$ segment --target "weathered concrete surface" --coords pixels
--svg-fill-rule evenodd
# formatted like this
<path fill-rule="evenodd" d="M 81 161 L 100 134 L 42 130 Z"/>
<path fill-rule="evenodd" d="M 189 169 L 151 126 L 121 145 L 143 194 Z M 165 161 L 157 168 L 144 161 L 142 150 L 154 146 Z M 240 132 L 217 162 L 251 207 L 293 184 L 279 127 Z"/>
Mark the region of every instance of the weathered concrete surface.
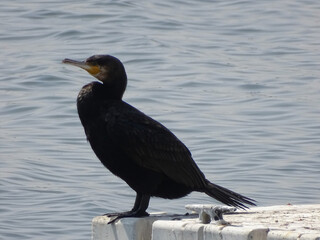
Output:
<path fill-rule="evenodd" d="M 302 237 L 299 235 L 308 234 L 317 234 L 320 240 L 320 204 L 315 205 L 287 205 L 264 207 L 256 207 L 251 209 L 247 211 L 240 211 L 237 213 L 230 215 L 224 215 L 224 219 L 229 222 L 230 222 L 232 226 L 251 227 L 269 227 L 268 239 L 282 239 L 277 237 L 269 238 L 271 236 L 288 236 L 284 239 L 290 239 L 291 235 L 296 235 L 292 233 L 298 234 L 298 237 Z"/>
<path fill-rule="evenodd" d="M 109 220 L 107 217 L 97 217 L 93 219 L 93 229 L 92 240 L 116 239 L 123 240 L 151 239 L 156 240 L 182 240 L 186 239 L 203 240 L 262 240 L 278 240 L 282 239 L 289 240 L 320 240 L 320 204 L 315 205 L 290 205 L 263 207 L 256 207 L 246 211 L 239 211 L 234 214 L 224 215 L 224 219 L 231 224 L 229 225 L 203 224 L 198 221 L 198 215 L 194 215 L 187 217 L 183 216 L 179 216 L 180 220 L 171 220 L 178 216 L 163 215 L 153 216 L 145 218 L 126 218 L 112 224 L 107 224 Z"/>
<path fill-rule="evenodd" d="M 152 225 L 156 220 L 161 219 L 169 219 L 165 213 L 160 213 L 156 214 L 151 214 L 151 216 L 143 218 L 127 218 L 121 219 L 111 224 L 107 223 L 111 220 L 106 216 L 99 216 L 95 217 L 92 221 L 92 239 L 95 240 L 151 240 L 152 230 Z"/>

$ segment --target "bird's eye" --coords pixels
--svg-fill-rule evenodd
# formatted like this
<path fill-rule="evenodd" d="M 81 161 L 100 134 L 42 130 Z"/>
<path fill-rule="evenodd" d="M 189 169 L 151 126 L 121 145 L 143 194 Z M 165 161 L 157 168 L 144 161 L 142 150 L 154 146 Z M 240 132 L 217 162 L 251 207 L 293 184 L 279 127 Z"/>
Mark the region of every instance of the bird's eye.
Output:
<path fill-rule="evenodd" d="M 93 66 L 98 66 L 98 65 L 95 61 L 91 59 L 88 59 L 84 62 L 87 64 Z"/>

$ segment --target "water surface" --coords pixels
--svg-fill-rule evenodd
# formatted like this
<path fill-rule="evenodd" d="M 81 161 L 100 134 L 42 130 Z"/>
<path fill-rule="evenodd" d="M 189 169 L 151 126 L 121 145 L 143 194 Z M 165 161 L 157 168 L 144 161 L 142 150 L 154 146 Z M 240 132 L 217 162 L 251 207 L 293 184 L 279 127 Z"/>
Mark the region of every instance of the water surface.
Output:
<path fill-rule="evenodd" d="M 257 200 L 260 206 L 291 203 L 296 204 L 319 203 L 320 197 L 319 177 L 320 173 L 320 93 L 319 20 L 320 4 L 316 1 L 173 1 L 140 1 L 136 3 L 129 1 L 22 1 L 14 0 L 3 3 L 0 12 L 1 81 L 0 90 L 0 170 L 0 239 L 90 239 L 91 219 L 106 212 L 127 210 L 132 207 L 135 194 L 125 183 L 104 169 L 94 155 L 86 140 L 76 112 L 75 99 L 82 85 L 93 80 L 86 72 L 61 64 L 61 60 L 67 57 L 81 60 L 94 54 L 111 54 L 121 59 L 125 65 L 129 80 L 125 100 L 164 124 L 176 134 L 191 150 L 196 162 L 210 180 Z M 203 194 L 193 193 L 186 198 L 175 200 L 151 199 L 149 211 L 166 211 L 170 213 L 185 213 L 184 205 L 192 203 L 217 203 Z"/>

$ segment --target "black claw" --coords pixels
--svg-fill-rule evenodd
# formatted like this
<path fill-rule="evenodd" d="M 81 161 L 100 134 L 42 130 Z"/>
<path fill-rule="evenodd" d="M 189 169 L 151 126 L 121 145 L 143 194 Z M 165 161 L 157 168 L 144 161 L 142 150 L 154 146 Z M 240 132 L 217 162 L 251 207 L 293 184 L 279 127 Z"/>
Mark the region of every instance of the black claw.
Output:
<path fill-rule="evenodd" d="M 111 218 L 108 223 L 108 224 L 112 224 L 113 223 L 120 218 L 118 217 L 120 216 L 115 216 L 111 217 Z"/>
<path fill-rule="evenodd" d="M 149 214 L 148 213 L 144 211 L 145 212 L 133 211 L 127 211 L 129 212 L 114 213 L 110 213 L 104 214 L 108 217 L 111 218 L 108 223 L 109 224 L 113 223 L 118 220 L 122 218 L 133 217 L 142 217 L 149 216 Z"/>
<path fill-rule="evenodd" d="M 104 216 L 111 217 L 123 215 L 131 214 L 133 212 L 131 211 L 127 211 L 127 212 L 113 213 L 108 213 L 102 215 Z"/>

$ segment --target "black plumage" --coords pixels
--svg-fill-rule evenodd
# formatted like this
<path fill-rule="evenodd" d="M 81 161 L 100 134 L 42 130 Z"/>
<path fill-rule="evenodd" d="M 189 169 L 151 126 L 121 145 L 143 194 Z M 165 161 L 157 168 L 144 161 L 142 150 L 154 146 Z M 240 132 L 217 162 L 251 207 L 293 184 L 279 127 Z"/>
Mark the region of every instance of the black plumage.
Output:
<path fill-rule="evenodd" d="M 104 166 L 127 183 L 137 194 L 133 210 L 123 213 L 107 214 L 117 219 L 123 217 L 136 217 L 149 215 L 146 211 L 151 196 L 172 199 L 183 197 L 193 191 L 203 192 L 227 205 L 245 209 L 247 205 L 255 205 L 253 200 L 244 196 L 212 183 L 207 180 L 192 158 L 190 151 L 174 134 L 161 124 L 122 100 L 122 97 L 126 87 L 127 81 L 126 73 L 122 63 L 115 57 L 108 55 L 95 55 L 82 62 L 66 59 L 62 62 L 83 68 L 100 81 L 87 84 L 80 91 L 77 100 L 77 106 L 80 119 L 91 147 Z"/>

